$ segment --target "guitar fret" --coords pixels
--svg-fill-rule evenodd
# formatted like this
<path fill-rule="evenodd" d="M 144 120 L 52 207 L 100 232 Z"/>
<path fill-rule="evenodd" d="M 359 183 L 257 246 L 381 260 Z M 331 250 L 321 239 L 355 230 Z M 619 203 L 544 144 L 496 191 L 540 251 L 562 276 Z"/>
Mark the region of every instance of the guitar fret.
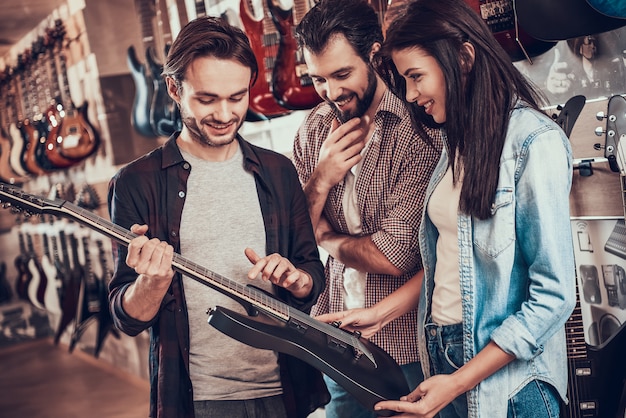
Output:
<path fill-rule="evenodd" d="M 178 254 L 174 254 L 172 267 L 179 272 L 199 282 L 231 296 L 247 302 L 267 315 L 283 321 L 293 328 L 306 332 L 307 329 L 316 330 L 326 335 L 328 343 L 334 345 L 340 350 L 352 350 L 357 358 L 364 353 L 376 368 L 375 358 L 358 337 L 341 329 L 319 321 L 307 314 L 291 307 L 283 302 L 253 287 L 236 282 L 209 270 L 185 258 Z M 58 199 L 50 200 L 28 194 L 15 187 L 0 182 L 0 200 L 5 202 L 4 207 L 12 206 L 25 211 L 30 215 L 33 211 L 37 213 L 49 213 L 59 216 L 64 215 L 87 227 L 91 227 L 99 232 L 120 243 L 127 246 L 137 235 L 128 230 L 105 219 L 100 217 L 91 211 L 69 202 Z M 70 260 L 64 250 L 64 258 L 65 270 L 70 271 L 68 264 Z M 65 238 L 63 229 L 59 229 L 59 237 L 64 245 Z M 73 256 L 77 257 L 77 252 L 73 250 Z M 61 335 L 57 332 L 56 340 Z M 78 263 L 76 258 L 73 263 Z"/>

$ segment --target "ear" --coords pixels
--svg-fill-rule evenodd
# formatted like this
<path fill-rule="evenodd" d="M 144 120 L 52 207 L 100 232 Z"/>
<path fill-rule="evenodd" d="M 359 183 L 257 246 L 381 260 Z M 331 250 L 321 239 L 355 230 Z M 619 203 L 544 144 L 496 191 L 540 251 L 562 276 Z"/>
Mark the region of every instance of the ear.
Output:
<path fill-rule="evenodd" d="M 461 63 L 465 74 L 469 73 L 473 67 L 475 56 L 475 50 L 473 45 L 469 42 L 464 42 L 462 46 L 461 55 Z"/>
<path fill-rule="evenodd" d="M 166 77 L 167 91 L 170 97 L 178 104 L 180 104 L 181 99 L 179 94 L 178 87 L 174 79 L 170 76 Z"/>
<path fill-rule="evenodd" d="M 380 42 L 376 42 L 372 45 L 369 57 L 370 63 L 373 59 L 373 58 L 377 52 L 381 49 L 381 44 Z"/>

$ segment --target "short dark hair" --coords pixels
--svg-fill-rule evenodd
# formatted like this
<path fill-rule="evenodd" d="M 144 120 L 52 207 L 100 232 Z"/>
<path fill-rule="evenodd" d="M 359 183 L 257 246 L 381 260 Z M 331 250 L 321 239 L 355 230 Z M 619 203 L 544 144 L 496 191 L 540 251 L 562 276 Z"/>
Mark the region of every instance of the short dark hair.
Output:
<path fill-rule="evenodd" d="M 306 48 L 317 55 L 322 52 L 333 35 L 342 34 L 357 53 L 365 62 L 369 62 L 369 57 L 372 45 L 376 42 L 383 43 L 383 35 L 380 20 L 374 9 L 364 0 L 321 0 L 309 10 L 297 26 L 295 36 L 300 46 Z"/>
<path fill-rule="evenodd" d="M 192 61 L 199 57 L 214 57 L 220 59 L 232 59 L 251 69 L 251 85 L 255 83 L 258 73 L 258 65 L 253 51 L 250 45 L 249 40 L 242 30 L 229 24 L 228 22 L 221 18 L 205 16 L 193 20 L 183 27 L 173 43 L 168 53 L 166 61 L 163 67 L 162 76 L 167 77 L 172 77 L 179 86 L 184 79 L 185 73 Z"/>

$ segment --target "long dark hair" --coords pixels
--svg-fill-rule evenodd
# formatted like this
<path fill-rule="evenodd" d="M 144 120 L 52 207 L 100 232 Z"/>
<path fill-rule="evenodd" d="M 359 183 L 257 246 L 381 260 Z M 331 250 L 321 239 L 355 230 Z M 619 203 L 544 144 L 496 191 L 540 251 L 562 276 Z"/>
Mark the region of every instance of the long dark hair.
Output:
<path fill-rule="evenodd" d="M 232 59 L 251 69 L 251 85 L 255 83 L 258 73 L 258 66 L 255 56 L 248 39 L 244 32 L 240 29 L 231 25 L 223 19 L 209 16 L 197 18 L 185 25 L 176 38 L 170 49 L 165 63 L 163 67 L 162 76 L 167 77 L 172 77 L 180 89 L 188 66 L 197 58 L 208 56 L 220 59 Z"/>
<path fill-rule="evenodd" d="M 499 175 L 499 163 L 507 131 L 510 114 L 518 98 L 538 110 L 543 99 L 540 93 L 514 66 L 509 56 L 496 40 L 491 31 L 477 12 L 470 8 L 463 0 L 415 0 L 408 5 L 405 13 L 390 26 L 379 59 L 379 70 L 394 92 L 401 97 L 406 98 L 406 85 L 404 79 L 397 71 L 391 59 L 391 52 L 417 47 L 438 61 L 446 81 L 446 121 L 443 126 L 447 137 L 446 145 L 456 182 L 460 171 L 456 164 L 456 155 L 462 156 L 463 180 L 459 210 L 483 220 L 492 216 L 491 210 Z M 434 120 L 415 104 L 409 106 L 414 124 L 423 123 L 433 126 Z M 473 45 L 475 53 L 471 70 L 467 73 L 467 65 L 473 61 L 463 46 L 466 41 Z"/>

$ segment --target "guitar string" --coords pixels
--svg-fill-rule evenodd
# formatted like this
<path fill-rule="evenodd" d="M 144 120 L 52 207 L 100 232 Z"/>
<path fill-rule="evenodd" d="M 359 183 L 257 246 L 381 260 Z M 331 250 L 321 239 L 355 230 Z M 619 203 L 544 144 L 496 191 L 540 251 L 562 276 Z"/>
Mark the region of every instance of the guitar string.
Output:
<path fill-rule="evenodd" d="M 334 339 L 353 348 L 359 353 L 363 353 L 376 365 L 373 355 L 354 334 L 347 332 L 332 325 L 321 322 L 304 313 L 297 310 L 291 310 L 289 306 L 278 300 L 270 297 L 252 287 L 242 285 L 196 264 L 175 253 L 172 266 L 179 271 L 188 275 L 203 284 L 216 287 L 223 290 L 238 293 L 241 298 L 251 303 L 259 305 L 265 313 L 288 322 L 292 318 L 312 328 L 322 332 Z M 0 183 L 0 192 L 8 193 L 8 198 L 19 199 L 28 208 L 32 208 L 35 204 L 37 211 L 61 212 L 82 223 L 93 226 L 99 231 L 126 246 L 137 235 L 122 227 L 106 220 L 88 210 L 64 200 L 57 199 L 51 200 L 38 197 L 26 193 L 17 188 Z M 208 281 L 207 277 L 214 282 Z"/>

